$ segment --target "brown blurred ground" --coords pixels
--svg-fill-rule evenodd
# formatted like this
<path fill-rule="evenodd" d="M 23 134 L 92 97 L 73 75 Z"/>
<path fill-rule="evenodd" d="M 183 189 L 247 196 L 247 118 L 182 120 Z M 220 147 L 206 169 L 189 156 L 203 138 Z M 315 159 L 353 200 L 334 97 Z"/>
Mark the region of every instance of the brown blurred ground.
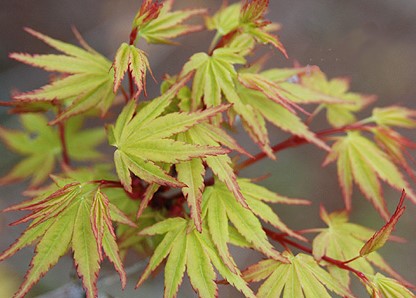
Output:
<path fill-rule="evenodd" d="M 416 2 L 412 0 L 348 0 L 271 0 L 269 18 L 282 24 L 281 38 L 291 58 L 286 62 L 278 52 L 272 58 L 272 65 L 289 66 L 296 60 L 303 64 L 316 64 L 330 76 L 347 76 L 351 78 L 353 90 L 357 92 L 377 94 L 379 98 L 378 105 L 397 103 L 416 108 Z M 121 41 L 126 40 L 129 32 L 131 20 L 141 1 L 130 0 L 120 1 L 103 0 L 21 1 L 2 1 L 0 12 L 0 99 L 7 99 L 10 91 L 15 88 L 25 91 L 40 86 L 48 78 L 45 73 L 16 63 L 7 58 L 8 53 L 13 51 L 44 52 L 49 50 L 46 46 L 25 33 L 22 28 L 27 26 L 62 40 L 73 41 L 71 26 L 75 25 L 94 48 L 111 57 Z M 328 209 L 333 210 L 342 207 L 340 192 L 337 186 L 334 167 L 320 168 L 324 153 L 311 146 L 307 146 L 279 154 L 277 162 L 263 161 L 242 174 L 252 177 L 270 173 L 275 175 L 262 183 L 278 192 L 290 196 L 303 197 L 316 201 L 324 200 Z M 397 228 L 396 233 L 409 239 L 407 245 L 389 244 L 381 251 L 387 260 L 410 281 L 416 283 L 415 231 L 416 225 L 416 207 L 408 204 L 408 208 Z M 182 41 L 182 47 L 152 46 L 149 59 L 158 80 L 166 72 L 173 73 L 179 70 L 181 66 L 193 52 L 207 50 L 211 35 L 204 33 L 197 33 Z M 305 216 L 300 210 L 310 215 L 310 209 L 279 208 L 279 214 L 292 228 L 298 228 L 321 225 L 318 219 Z M 374 228 L 380 227 L 382 223 L 378 216 L 356 190 L 354 220 Z M 38 287 L 39 292 L 57 287 L 67 282 L 72 268 L 68 261 L 58 263 L 52 274 L 48 274 Z M 0 250 L 4 249 L 16 239 L 22 229 L 5 227 L 15 215 L 0 214 Z M 9 261 L 9 268 L 20 276 L 26 271 L 32 252 L 31 248 L 25 250 Z M 0 205 L 1 209 L 20 200 L 20 186 L 2 187 Z M 16 156 L 9 153 L 0 144 L 0 174 L 4 174 L 17 160 Z M 222 1 L 178 1 L 177 7 L 191 4 L 196 7 L 209 6 L 213 12 Z M 8 116 L 5 109 L 0 109 L 0 125 L 13 125 L 15 121 Z M 392 210 L 400 194 L 386 190 L 385 194 Z M 285 137 L 278 131 L 273 129 L 272 143 Z M 180 291 L 181 297 L 188 297 L 187 290 Z M 158 88 L 150 83 L 150 94 Z M 252 152 L 257 152 L 256 148 L 248 144 Z M 317 203 L 311 208 L 317 212 Z M 164 69 L 167 63 L 170 69 Z"/>

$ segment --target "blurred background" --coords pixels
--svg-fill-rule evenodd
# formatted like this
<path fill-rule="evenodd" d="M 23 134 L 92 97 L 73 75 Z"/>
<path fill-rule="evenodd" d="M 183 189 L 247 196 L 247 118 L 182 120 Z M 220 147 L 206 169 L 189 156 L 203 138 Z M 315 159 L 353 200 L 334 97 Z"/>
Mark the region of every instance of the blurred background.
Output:
<path fill-rule="evenodd" d="M 286 61 L 281 54 L 276 52 L 270 61 L 270 66 L 291 66 L 297 61 L 303 65 L 318 65 L 329 77 L 344 76 L 351 78 L 352 91 L 378 95 L 377 105 L 402 104 L 416 109 L 416 2 L 412 0 L 348 0 L 271 0 L 268 18 L 283 25 L 279 34 L 291 58 Z M 22 65 L 7 58 L 10 52 L 46 53 L 50 50 L 46 45 L 24 32 L 22 27 L 30 27 L 55 38 L 70 42 L 75 42 L 70 26 L 75 26 L 94 48 L 111 59 L 120 43 L 128 39 L 132 19 L 142 1 L 132 0 L 117 1 L 111 0 L 47 0 L 39 1 L 21 0 L 17 1 L 2 1 L 0 12 L 0 100 L 8 100 L 12 90 L 28 91 L 47 82 L 48 76 L 45 72 Z M 335 165 L 322 169 L 321 166 L 325 153 L 310 145 L 279 153 L 276 162 L 265 160 L 246 170 L 242 174 L 247 177 L 258 177 L 268 173 L 273 175 L 260 183 L 283 195 L 310 199 L 316 203 L 309 207 L 277 207 L 278 214 L 293 229 L 323 226 L 318 217 L 319 202 L 323 201 L 329 212 L 342 207 L 341 193 L 337 185 Z M 150 65 L 159 83 L 165 73 L 176 73 L 193 52 L 206 51 L 213 35 L 205 32 L 181 38 L 179 47 L 141 45 L 149 54 Z M 390 264 L 411 282 L 416 283 L 416 215 L 416 208 L 408 202 L 406 211 L 396 228 L 396 235 L 409 239 L 407 244 L 390 243 L 380 251 Z M 29 247 L 0 265 L 0 297 L 10 297 L 23 277 L 32 256 L 33 250 Z M 70 258 L 65 258 L 41 280 L 30 295 L 35 296 L 50 291 L 70 282 L 74 273 Z M 377 229 L 383 225 L 382 220 L 355 188 L 353 221 Z M 6 227 L 18 214 L 0 214 L 0 251 L 4 251 L 20 234 L 22 227 Z M 122 297 L 161 297 L 163 289 L 162 280 L 160 275 L 137 292 L 125 291 Z M 24 185 L 1 187 L 0 209 L 20 201 Z M 177 0 L 174 7 L 209 7 L 211 14 L 220 7 L 222 0 L 203 0 L 183 1 Z M 8 151 L 0 143 L 0 175 L 4 175 L 19 158 Z M 102 282 L 103 296 L 120 297 L 118 281 L 110 278 Z M 7 114 L 7 109 L 0 107 L 0 125 L 10 127 L 17 126 L 16 119 Z M 398 192 L 385 188 L 385 195 L 392 211 L 401 196 Z M 271 127 L 271 141 L 275 144 L 288 136 Z M 186 281 L 178 297 L 196 297 Z M 238 297 L 237 293 L 227 288 L 221 288 L 220 297 Z M 250 256 L 239 251 L 242 266 L 253 263 Z M 159 87 L 149 79 L 148 84 L 150 96 L 156 94 Z M 259 150 L 244 137 L 240 142 L 244 142 L 253 154 Z M 134 284 L 138 277 L 137 271 L 130 279 Z M 56 293 L 48 297 L 63 297 Z M 415 134 L 409 136 L 414 139 Z"/>

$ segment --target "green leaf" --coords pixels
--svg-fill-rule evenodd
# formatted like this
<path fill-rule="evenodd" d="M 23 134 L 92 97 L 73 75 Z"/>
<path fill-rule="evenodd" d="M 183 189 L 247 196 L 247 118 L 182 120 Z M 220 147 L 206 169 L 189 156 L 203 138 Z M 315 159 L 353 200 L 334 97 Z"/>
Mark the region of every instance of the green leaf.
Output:
<path fill-rule="evenodd" d="M 252 244 L 255 249 L 272 258 L 279 260 L 285 261 L 278 252 L 273 249 L 272 245 L 268 242 L 267 237 L 257 217 L 250 210 L 245 208 L 238 203 L 233 195 L 222 182 L 216 182 L 214 186 L 208 187 L 204 193 L 203 202 L 203 214 L 207 214 L 206 217 L 209 226 L 212 239 L 220 254 L 224 262 L 230 270 L 234 271 L 234 265 L 227 247 L 227 243 L 229 238 L 228 231 L 228 219 L 233 224 L 238 231 L 248 242 Z"/>
<path fill-rule="evenodd" d="M 191 232 L 187 238 L 187 245 L 186 250 L 187 256 L 186 260 L 187 266 L 187 270 L 192 287 L 197 292 L 200 297 L 218 297 L 218 291 L 217 286 L 215 282 L 216 275 L 212 264 L 211 263 L 210 259 L 206 253 L 203 245 L 197 234 L 195 232 Z"/>
<path fill-rule="evenodd" d="M 202 234 L 197 231 L 192 220 L 187 220 L 180 218 L 169 218 L 141 231 L 141 235 L 151 235 L 166 234 L 161 242 L 156 248 L 144 272 L 138 282 L 137 287 L 141 285 L 160 264 L 163 260 L 167 258 L 165 269 L 165 286 L 164 297 L 175 297 L 182 281 L 183 275 L 186 270 L 191 282 L 191 284 L 201 297 L 216 297 L 218 290 L 215 281 L 216 276 L 213 265 L 217 268 L 221 275 L 239 290 L 246 294 L 248 298 L 254 296 L 241 277 L 239 271 L 235 273 L 228 271 L 219 257 L 206 232 L 206 228 L 204 227 Z"/>
<path fill-rule="evenodd" d="M 241 5 L 240 3 L 236 3 L 228 6 L 223 5 L 220 10 L 215 13 L 212 17 L 206 17 L 206 25 L 209 30 L 217 30 L 221 37 L 233 31 L 239 26 Z"/>
<path fill-rule="evenodd" d="M 144 38 L 148 43 L 152 43 L 175 44 L 171 39 L 175 38 L 182 35 L 201 30 L 202 26 L 198 25 L 182 24 L 191 17 L 206 13 L 206 9 L 192 9 L 171 11 L 173 3 L 173 0 L 168 0 L 163 3 L 163 7 L 161 8 L 157 18 L 151 20 L 140 26 L 139 27 L 139 36 Z"/>
<path fill-rule="evenodd" d="M 103 116 L 114 101 L 115 96 L 112 92 L 113 76 L 113 72 L 110 70 L 111 64 L 105 57 L 90 49 L 85 50 L 75 46 L 53 39 L 31 29 L 26 29 L 27 32 L 38 38 L 59 51 L 66 55 L 34 55 L 15 53 L 11 54 L 10 57 L 21 62 L 53 72 L 59 72 L 70 76 L 65 76 L 61 79 L 57 79 L 52 83 L 34 91 L 20 94 L 14 97 L 18 101 L 49 101 L 58 100 L 65 103 L 69 101 L 69 106 L 51 123 L 56 123 L 73 116 L 97 108 L 101 110 Z"/>
<path fill-rule="evenodd" d="M 373 252 L 364 258 L 356 258 L 367 240 L 371 238 L 374 233 L 374 231 L 362 226 L 348 222 L 348 217 L 347 212 L 336 212 L 329 214 L 321 207 L 321 217 L 328 226 L 328 228 L 320 229 L 322 231 L 313 239 L 313 254 L 316 260 L 321 260 L 324 255 L 340 261 L 346 261 L 355 260 L 348 263 L 349 266 L 365 274 L 374 274 L 373 265 L 389 273 L 390 275 L 400 277 L 383 259 L 377 252 Z M 341 280 L 343 284 L 349 284 L 349 275 L 346 271 L 333 266 L 330 271 L 334 276 L 338 276 Z"/>
<path fill-rule="evenodd" d="M 62 147 L 59 130 L 48 125 L 46 117 L 39 114 L 24 114 L 19 117 L 25 131 L 16 131 L 0 127 L 0 137 L 11 150 L 25 157 L 6 176 L 0 179 L 0 184 L 6 184 L 31 178 L 30 186 L 38 186 L 43 183 L 54 170 L 56 163 L 62 156 Z M 96 151 L 95 147 L 101 143 L 105 137 L 104 130 L 100 129 L 85 129 L 81 131 L 83 120 L 80 116 L 69 120 L 65 125 L 65 139 L 70 159 L 77 161 L 92 160 L 100 158 L 101 154 Z"/>
<path fill-rule="evenodd" d="M 123 185 L 127 191 L 132 192 L 131 184 L 130 171 L 147 182 L 181 188 L 184 184 L 171 177 L 154 162 L 175 163 L 183 161 L 188 161 L 195 157 L 202 157 L 227 153 L 223 148 L 216 147 L 192 145 L 170 139 L 167 139 L 179 133 L 186 131 L 197 124 L 217 115 L 226 110 L 228 105 L 191 113 L 175 113 L 159 116 L 176 94 L 179 86 L 173 85 L 165 95 L 156 99 L 134 115 L 136 108 L 134 104 L 129 104 L 124 108 L 116 122 L 115 126 L 110 126 L 109 130 L 110 140 L 113 146 L 117 147 L 114 156 L 117 173 Z M 182 81 L 178 83 L 182 85 L 186 81 Z"/>
<path fill-rule="evenodd" d="M 396 280 L 386 277 L 378 272 L 376 275 L 372 276 L 371 281 L 371 287 L 367 286 L 367 290 L 373 297 L 394 298 L 398 297 L 405 298 L 411 298 L 416 296 L 402 284 Z"/>
<path fill-rule="evenodd" d="M 119 48 L 116 53 L 113 64 L 114 72 L 114 83 L 113 92 L 116 93 L 120 86 L 123 77 L 128 70 L 132 77 L 137 88 L 137 93 L 133 96 L 136 97 L 143 91 L 146 92 L 146 74 L 148 69 L 151 72 L 149 63 L 145 52 L 137 48 L 133 45 L 128 45 L 127 43 L 123 43 Z"/>
<path fill-rule="evenodd" d="M 328 290 L 333 292 L 343 297 L 353 297 L 350 291 L 323 269 L 318 264 L 312 257 L 304 254 L 299 254 L 294 256 L 285 251 L 284 256 L 290 260 L 290 263 L 284 263 L 274 260 L 264 260 L 247 268 L 243 273 L 243 277 L 248 281 L 258 281 L 266 279 L 258 290 L 257 297 L 292 297 L 331 297 Z"/>
<path fill-rule="evenodd" d="M 383 108 L 374 108 L 373 111 L 372 117 L 371 117 L 378 126 L 389 127 L 393 126 L 395 127 L 412 128 L 416 127 L 416 122 L 414 118 L 412 118 L 416 116 L 416 111 L 406 108 L 398 106 L 391 106 Z"/>
<path fill-rule="evenodd" d="M 260 113 L 265 118 L 278 128 L 303 138 L 320 147 L 326 150 L 329 150 L 328 146 L 321 140 L 317 138 L 315 134 L 309 130 L 309 129 L 297 115 L 284 108 L 284 107 L 266 98 L 263 93 L 245 88 L 239 90 L 240 98 L 246 103 L 250 105 Z"/>
<path fill-rule="evenodd" d="M 10 257 L 20 249 L 38 240 L 30 268 L 19 290 L 15 297 L 24 297 L 33 285 L 71 248 L 74 255 L 74 261 L 88 297 L 95 297 L 97 293 L 96 284 L 102 258 L 102 248 L 120 275 L 123 288 L 126 282 L 126 276 L 119 255 L 112 224 L 110 209 L 112 205 L 98 187 L 92 183 L 73 182 L 62 187 L 58 187 L 48 195 L 42 195 L 22 204 L 11 207 L 7 210 L 27 210 L 32 212 L 15 223 L 25 222 L 33 219 L 32 223 L 28 226 L 20 238 L 7 250 L 0 255 L 0 260 Z"/>
<path fill-rule="evenodd" d="M 356 118 L 355 113 L 360 111 L 370 103 L 374 101 L 374 96 L 363 95 L 361 94 L 349 92 L 349 81 L 344 78 L 335 78 L 331 80 L 328 80 L 325 74 L 319 70 L 315 70 L 300 77 L 300 84 L 302 87 L 315 93 L 321 93 L 323 98 L 328 96 L 341 99 L 344 103 L 330 103 L 322 105 L 327 109 L 327 119 L 330 124 L 335 127 L 341 127 L 356 122 Z"/>
<path fill-rule="evenodd" d="M 338 137 L 332 148 L 332 151 L 325 162 L 327 164 L 337 159 L 338 173 L 340 183 L 343 188 L 344 197 L 347 208 L 350 208 L 350 198 L 352 191 L 352 180 L 355 181 L 367 199 L 371 201 L 379 213 L 388 221 L 389 216 L 381 190 L 379 179 L 384 181 L 394 188 L 400 190 L 405 189 L 409 189 L 409 197 L 414 198 L 413 192 L 400 171 L 386 154 L 372 142 L 363 136 L 358 132 L 348 132 L 347 137 Z"/>

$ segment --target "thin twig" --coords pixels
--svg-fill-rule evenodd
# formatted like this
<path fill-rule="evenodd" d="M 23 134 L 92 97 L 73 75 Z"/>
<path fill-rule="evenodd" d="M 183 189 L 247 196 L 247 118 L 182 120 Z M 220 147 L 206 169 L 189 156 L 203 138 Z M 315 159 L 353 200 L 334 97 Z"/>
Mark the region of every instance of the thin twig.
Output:
<path fill-rule="evenodd" d="M 274 153 L 290 148 L 309 143 L 311 142 L 304 138 L 297 136 L 293 136 L 280 143 L 273 146 L 272 150 Z M 353 130 L 366 130 L 370 128 L 368 126 L 358 125 L 350 125 L 342 127 L 324 130 L 320 131 L 315 134 L 317 138 L 323 138 L 334 134 L 348 131 Z M 237 173 L 242 170 L 263 159 L 267 157 L 267 155 L 265 152 L 261 152 L 256 155 L 250 159 L 248 159 L 239 164 L 235 165 L 235 172 Z"/>

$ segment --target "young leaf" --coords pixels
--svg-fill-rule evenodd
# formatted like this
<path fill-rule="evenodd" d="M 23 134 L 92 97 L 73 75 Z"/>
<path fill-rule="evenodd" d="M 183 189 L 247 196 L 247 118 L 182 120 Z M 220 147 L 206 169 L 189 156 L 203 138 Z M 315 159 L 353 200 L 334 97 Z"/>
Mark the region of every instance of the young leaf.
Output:
<path fill-rule="evenodd" d="M 353 297 L 350 291 L 326 271 L 318 265 L 318 263 L 310 256 L 303 254 L 299 254 L 294 256 L 289 253 L 285 252 L 284 256 L 290 260 L 290 263 L 282 263 L 278 261 L 269 259 L 261 261 L 247 268 L 243 273 L 243 277 L 249 282 L 266 280 L 260 287 L 257 294 L 258 298 L 269 297 L 280 297 L 283 293 L 283 297 L 331 297 L 328 290 L 337 294 L 343 297 Z"/>
<path fill-rule="evenodd" d="M 210 240 L 205 228 L 202 234 L 196 230 L 192 220 L 187 220 L 180 218 L 170 218 L 156 224 L 143 230 L 140 235 L 165 235 L 163 239 L 155 250 L 144 272 L 138 282 L 136 287 L 140 286 L 161 263 L 164 259 L 168 259 L 165 266 L 165 286 L 164 297 L 176 297 L 177 292 L 183 278 L 184 272 L 187 271 L 192 286 L 199 296 L 204 298 L 217 297 L 218 293 L 218 289 L 215 282 L 216 274 L 214 270 L 213 264 L 224 278 L 241 291 L 248 297 L 254 297 L 254 295 L 241 277 L 241 272 L 237 271 L 236 273 L 229 272 L 223 264 Z"/>
<path fill-rule="evenodd" d="M 269 33 L 270 27 L 270 21 L 263 18 L 267 10 L 269 4 L 269 0 L 245 0 L 241 9 L 240 16 L 240 23 L 245 33 L 250 34 L 254 39 L 263 44 L 270 44 L 283 53 L 286 58 L 288 57 L 286 50 L 283 45 L 280 41 L 278 37 Z"/>
<path fill-rule="evenodd" d="M 365 244 L 360 251 L 360 256 L 364 256 L 369 254 L 383 247 L 393 230 L 399 219 L 405 210 L 405 208 L 403 205 L 406 194 L 403 190 L 400 201 L 394 213 L 388 222 L 368 240 Z"/>
<path fill-rule="evenodd" d="M 234 49 L 228 48 L 220 48 L 215 50 L 211 57 L 204 53 L 198 53 L 192 56 L 190 60 L 185 65 L 182 71 L 182 76 L 195 71 L 192 89 L 192 101 L 191 106 L 193 109 L 203 104 L 208 107 L 216 106 L 222 103 L 222 94 L 226 100 L 233 105 L 232 110 L 241 116 L 244 125 L 255 142 L 272 158 L 274 156 L 271 150 L 264 121 L 252 107 L 243 103 L 238 93 L 235 91 L 236 85 L 237 74 L 234 68 L 234 64 L 241 64 L 245 63 L 245 59 Z M 221 118 L 217 119 L 217 123 L 221 121 Z"/>
<path fill-rule="evenodd" d="M 337 160 L 338 174 L 339 180 L 343 191 L 347 209 L 349 210 L 351 206 L 352 181 L 355 181 L 367 199 L 371 201 L 377 210 L 382 216 L 388 222 L 389 216 L 381 190 L 379 179 L 383 180 L 393 187 L 400 190 L 404 189 L 408 189 L 409 196 L 414 201 L 414 195 L 407 182 L 401 173 L 388 156 L 373 143 L 363 136 L 358 132 L 348 132 L 347 137 L 338 137 L 332 148 L 332 153 L 329 154 L 324 164 Z"/>
<path fill-rule="evenodd" d="M 123 77 L 128 70 L 132 77 L 137 88 L 137 93 L 133 96 L 136 97 L 144 90 L 146 94 L 146 74 L 148 69 L 151 72 L 149 63 L 145 52 L 137 48 L 133 45 L 128 45 L 127 43 L 123 43 L 118 49 L 113 63 L 114 73 L 114 85 L 113 92 L 116 93 L 120 86 Z"/>
<path fill-rule="evenodd" d="M 59 189 L 46 197 L 36 198 L 20 206 L 16 206 L 8 210 L 19 209 L 33 211 L 18 222 L 23 222 L 33 219 L 33 221 L 18 240 L 0 256 L 1 260 L 12 255 L 25 246 L 29 245 L 36 240 L 38 240 L 30 268 L 26 275 L 25 279 L 15 297 L 24 297 L 33 285 L 72 247 L 78 274 L 81 278 L 88 297 L 95 297 L 97 293 L 96 284 L 99 270 L 102 259 L 101 250 L 102 248 L 119 273 L 124 288 L 126 281 L 126 276 L 119 256 L 112 225 L 112 219 L 109 211 L 111 204 L 94 184 L 74 182 Z"/>
<path fill-rule="evenodd" d="M 96 52 L 89 50 L 85 50 L 69 44 L 53 39 L 31 29 L 26 29 L 26 31 L 66 55 L 57 55 L 53 54 L 45 55 L 33 55 L 17 53 L 12 53 L 10 57 L 21 62 L 53 72 L 59 72 L 66 75 L 62 79 L 58 79 L 50 84 L 31 92 L 21 94 L 14 97 L 17 101 L 49 101 L 58 100 L 64 102 L 70 101 L 69 107 L 60 114 L 52 123 L 56 123 L 72 116 L 97 108 L 101 110 L 103 116 L 114 101 L 115 96 L 112 91 L 113 79 L 113 73 L 110 69 L 112 63 Z"/>
<path fill-rule="evenodd" d="M 172 39 L 185 34 L 201 30 L 203 26 L 197 25 L 182 24 L 188 19 L 194 16 L 203 14 L 207 11 L 204 9 L 192 9 L 172 11 L 173 0 L 168 0 L 163 2 L 163 5 L 157 17 L 149 21 L 139 25 L 139 36 L 144 38 L 148 43 L 152 43 L 175 44 L 171 39 Z"/>
<path fill-rule="evenodd" d="M 374 122 L 379 126 L 385 127 L 389 127 L 393 126 L 395 127 L 412 128 L 416 127 L 416 121 L 414 118 L 416 115 L 416 111 L 406 108 L 398 106 L 390 106 L 383 108 L 377 108 L 373 109 L 372 119 L 374 119 Z"/>
<path fill-rule="evenodd" d="M 394 298 L 400 297 L 401 298 L 412 298 L 416 296 L 401 283 L 394 279 L 386 277 L 378 272 L 376 275 L 372 276 L 371 281 L 371 286 L 367 286 L 367 290 L 373 297 Z"/>
<path fill-rule="evenodd" d="M 9 174 L 0 179 L 0 184 L 5 184 L 26 179 L 31 177 L 31 186 L 37 186 L 43 183 L 54 170 L 57 160 L 61 159 L 62 151 L 62 146 L 59 132 L 56 128 L 49 126 L 45 116 L 38 114 L 22 114 L 20 118 L 24 131 L 15 131 L 0 127 L 0 137 L 10 149 L 26 157 L 14 167 Z M 80 116 L 69 120 L 65 125 L 65 139 L 70 159 L 78 161 L 91 160 L 100 158 L 101 154 L 95 150 L 95 147 L 101 143 L 105 137 L 104 130 L 100 129 L 89 129 L 81 131 L 83 120 Z"/>

